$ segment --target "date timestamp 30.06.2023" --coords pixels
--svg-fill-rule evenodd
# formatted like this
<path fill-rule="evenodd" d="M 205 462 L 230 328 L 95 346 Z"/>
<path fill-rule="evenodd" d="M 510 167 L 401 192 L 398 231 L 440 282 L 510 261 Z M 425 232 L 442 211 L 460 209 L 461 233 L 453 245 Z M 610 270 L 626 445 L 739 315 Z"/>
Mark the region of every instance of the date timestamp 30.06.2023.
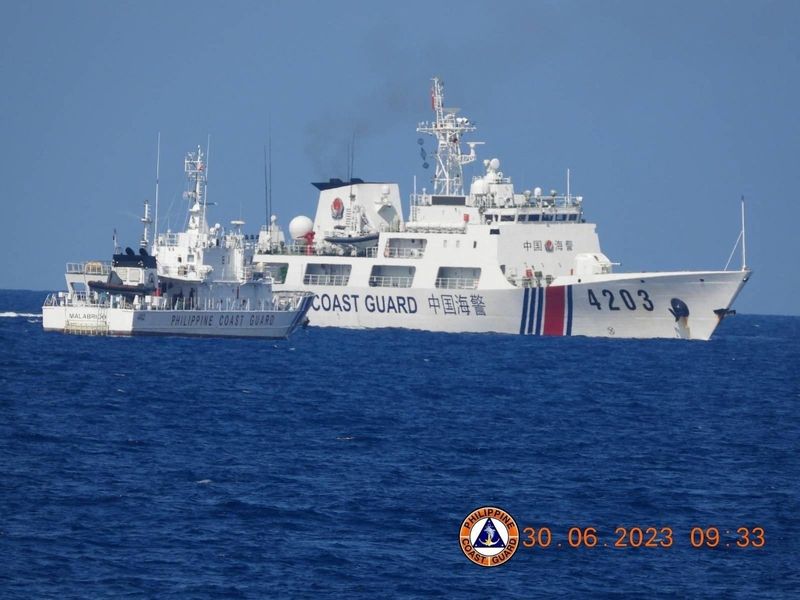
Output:
<path fill-rule="evenodd" d="M 759 526 L 742 526 L 728 529 L 715 526 L 693 526 L 686 532 L 676 534 L 672 527 L 619 526 L 615 528 L 612 537 L 592 526 L 583 527 L 575 526 L 568 528 L 565 537 L 554 535 L 552 529 L 546 526 L 536 527 L 528 526 L 521 529 L 521 545 L 528 549 L 571 548 L 589 548 L 602 547 L 623 549 L 628 548 L 658 548 L 667 549 L 686 541 L 689 547 L 700 549 L 729 548 L 763 548 L 766 543 L 766 534 L 764 528 Z"/>

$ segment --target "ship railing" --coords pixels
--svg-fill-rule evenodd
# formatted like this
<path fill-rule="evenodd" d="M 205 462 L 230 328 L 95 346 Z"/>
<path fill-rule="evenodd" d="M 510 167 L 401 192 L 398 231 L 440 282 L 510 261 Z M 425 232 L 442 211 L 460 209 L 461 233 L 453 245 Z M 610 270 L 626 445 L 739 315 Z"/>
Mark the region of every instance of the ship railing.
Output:
<path fill-rule="evenodd" d="M 178 277 L 195 280 L 201 280 L 212 270 L 210 266 L 206 265 L 195 266 L 191 264 L 187 265 L 166 265 L 162 264 L 158 266 L 162 275 L 170 277 Z"/>
<path fill-rule="evenodd" d="M 387 258 L 412 258 L 416 259 L 423 258 L 425 253 L 424 249 L 418 248 L 407 248 L 386 246 L 383 252 L 383 256 Z M 367 257 L 375 257 L 379 255 L 377 247 L 372 247 L 367 249 Z"/>
<path fill-rule="evenodd" d="M 346 286 L 349 281 L 349 275 L 338 275 L 316 274 L 306 274 L 302 282 L 307 285 L 318 285 L 341 286 Z"/>
<path fill-rule="evenodd" d="M 73 262 L 66 263 L 66 274 L 81 274 L 106 276 L 111 272 L 112 266 L 111 262 L 91 261 L 77 263 Z"/>
<path fill-rule="evenodd" d="M 272 299 L 272 310 L 285 311 L 296 310 L 300 305 L 301 301 L 314 294 L 308 292 L 292 291 L 281 291 L 279 292 L 274 292 Z"/>
<path fill-rule="evenodd" d="M 194 298 L 170 298 L 163 296 L 147 296 L 131 302 L 119 296 L 106 297 L 101 300 L 89 296 L 84 292 L 77 292 L 70 294 L 65 292 L 49 293 L 44 302 L 44 306 L 89 306 L 101 308 L 117 308 L 156 311 L 180 311 L 253 312 L 295 310 L 303 299 L 314 294 L 300 291 L 274 291 L 269 299 L 252 300 L 231 298 L 198 300 Z"/>
<path fill-rule="evenodd" d="M 370 276 L 369 281 L 369 286 L 374 287 L 400 287 L 404 288 L 411 287 L 413 279 L 413 277 L 374 276 Z"/>
<path fill-rule="evenodd" d="M 435 288 L 452 289 L 476 289 L 478 285 L 478 278 L 437 278 L 435 281 Z"/>
<path fill-rule="evenodd" d="M 59 306 L 59 296 L 55 293 L 51 293 L 47 295 L 47 296 L 44 302 L 44 306 Z"/>
<path fill-rule="evenodd" d="M 157 236 L 157 245 L 160 246 L 174 247 L 179 245 L 179 233 L 162 233 Z"/>
<path fill-rule="evenodd" d="M 86 291 L 75 291 L 71 293 L 61 292 L 50 294 L 46 300 L 51 302 L 53 306 L 67 306 L 91 304 L 96 304 L 96 301 L 92 301 Z"/>

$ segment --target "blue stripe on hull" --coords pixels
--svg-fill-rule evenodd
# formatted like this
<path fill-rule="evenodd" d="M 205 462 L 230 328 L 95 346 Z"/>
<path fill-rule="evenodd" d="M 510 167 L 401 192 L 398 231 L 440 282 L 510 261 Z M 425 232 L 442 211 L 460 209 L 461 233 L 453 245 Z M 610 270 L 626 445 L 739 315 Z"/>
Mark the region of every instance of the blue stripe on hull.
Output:
<path fill-rule="evenodd" d="M 522 307 L 522 313 L 519 332 L 521 335 L 525 333 L 525 329 L 526 323 L 528 316 L 528 306 L 529 292 L 529 288 L 525 288 L 524 293 Z"/>
<path fill-rule="evenodd" d="M 541 335 L 541 329 L 543 312 L 545 307 L 543 302 L 544 296 L 544 287 L 539 287 L 537 291 L 538 293 L 538 298 L 537 302 L 538 306 L 538 309 L 536 317 L 536 322 L 534 335 Z"/>
<path fill-rule="evenodd" d="M 567 315 L 566 336 L 571 336 L 572 334 L 573 303 L 573 286 L 569 285 L 567 288 Z"/>
<path fill-rule="evenodd" d="M 536 292 L 537 291 L 533 290 L 530 295 L 530 302 L 529 315 L 527 329 L 527 333 L 528 335 L 532 334 L 533 327 L 534 323 L 534 319 L 535 311 L 538 309 L 536 299 Z"/>

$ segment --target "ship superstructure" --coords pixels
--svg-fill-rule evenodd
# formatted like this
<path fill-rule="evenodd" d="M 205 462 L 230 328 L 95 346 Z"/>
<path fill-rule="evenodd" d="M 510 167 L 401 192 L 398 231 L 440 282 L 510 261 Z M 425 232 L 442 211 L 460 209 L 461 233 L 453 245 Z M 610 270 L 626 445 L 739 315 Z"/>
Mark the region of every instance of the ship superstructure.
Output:
<path fill-rule="evenodd" d="M 207 217 L 205 162 L 202 149 L 187 154 L 184 165 L 189 185 L 184 197 L 189 201 L 186 230 L 155 235 L 149 253 L 151 218 L 147 201 L 142 219 L 144 226 L 138 253 L 129 248 L 122 252 L 116 250 L 111 263 L 94 261 L 67 264 L 67 291 L 49 295 L 43 308 L 43 329 L 73 333 L 130 335 L 134 334 L 168 334 L 279 338 L 286 337 L 303 324 L 314 294 L 306 291 L 273 291 L 271 278 L 260 272 L 254 272 L 251 264 L 255 240 L 241 233 L 242 221 L 232 221 L 228 232 L 219 223 L 209 227 Z"/>
<path fill-rule="evenodd" d="M 482 173 L 473 177 L 465 192 L 464 166 L 476 160 L 476 142 L 464 142 L 463 137 L 475 131 L 475 125 L 458 110 L 445 107 L 443 82 L 435 77 L 431 90 L 434 121 L 420 123 L 417 132 L 435 137 L 433 190 L 412 193 L 408 221 L 404 220 L 398 184 L 335 179 L 315 185 L 320 192 L 315 218 L 297 217 L 290 223 L 288 243 L 276 230 L 274 219 L 260 234 L 253 262 L 255 268 L 275 279 L 276 288 L 306 289 L 316 294 L 309 317 L 311 325 L 366 328 L 393 327 L 455 332 L 496 332 L 538 335 L 576 335 L 618 337 L 673 337 L 708 340 L 750 275 L 750 270 L 732 271 L 614 273 L 615 264 L 602 252 L 594 224 L 585 221 L 582 197 L 538 188 L 518 192 L 496 158 L 484 159 Z"/>

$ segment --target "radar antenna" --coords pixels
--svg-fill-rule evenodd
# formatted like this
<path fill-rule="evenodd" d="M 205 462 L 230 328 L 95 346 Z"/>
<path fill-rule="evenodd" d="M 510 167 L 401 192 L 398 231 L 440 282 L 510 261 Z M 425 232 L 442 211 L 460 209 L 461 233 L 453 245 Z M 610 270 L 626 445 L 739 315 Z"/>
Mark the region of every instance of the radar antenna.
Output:
<path fill-rule="evenodd" d="M 460 108 L 444 108 L 444 88 L 442 80 L 434 76 L 431 94 L 432 107 L 436 116 L 435 122 L 421 122 L 417 128 L 417 132 L 431 135 L 437 138 L 438 143 L 437 150 L 433 155 L 436 161 L 436 170 L 433 180 L 435 194 L 448 195 L 463 195 L 463 165 L 473 162 L 476 158 L 475 149 L 476 142 L 468 143 L 470 150 L 469 154 L 462 154 L 461 139 L 464 133 L 475 131 L 476 127 L 465 117 L 456 116 Z"/>

